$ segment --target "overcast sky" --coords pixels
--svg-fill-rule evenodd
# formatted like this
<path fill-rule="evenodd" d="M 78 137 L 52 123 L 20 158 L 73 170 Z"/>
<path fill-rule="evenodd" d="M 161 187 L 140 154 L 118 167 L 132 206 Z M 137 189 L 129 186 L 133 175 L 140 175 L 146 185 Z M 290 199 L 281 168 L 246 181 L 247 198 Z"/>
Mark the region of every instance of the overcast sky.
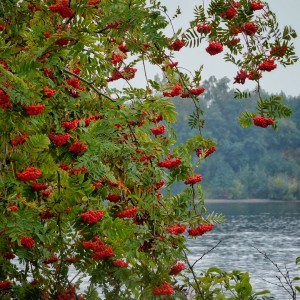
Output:
<path fill-rule="evenodd" d="M 214 74 L 218 78 L 225 76 L 229 77 L 231 79 L 236 75 L 237 67 L 229 63 L 223 62 L 221 54 L 212 57 L 203 50 L 204 44 L 202 49 L 189 48 L 183 48 L 176 57 L 180 64 L 191 70 L 200 64 L 204 64 L 203 79 L 205 79 Z M 293 66 L 289 66 L 286 68 L 279 66 L 272 72 L 265 74 L 262 80 L 262 87 L 269 92 L 276 93 L 284 92 L 288 95 L 296 96 L 300 95 L 300 62 L 298 62 Z M 300 17 L 299 19 L 300 4 L 300 0 L 287 0 L 283 1 L 275 0 L 268 0 L 270 7 L 276 14 L 278 22 L 282 27 L 286 25 L 292 26 L 300 37 Z M 190 20 L 192 19 L 194 6 L 202 4 L 202 0 L 159 0 L 162 4 L 168 7 L 170 15 L 173 15 L 177 7 L 180 6 L 183 14 L 174 20 L 175 31 L 181 27 L 185 28 Z M 299 57 L 300 51 L 300 38 L 298 37 L 294 42 L 296 49 L 296 53 Z M 241 85 L 234 85 L 241 89 Z M 248 87 L 245 84 L 244 88 Z"/>

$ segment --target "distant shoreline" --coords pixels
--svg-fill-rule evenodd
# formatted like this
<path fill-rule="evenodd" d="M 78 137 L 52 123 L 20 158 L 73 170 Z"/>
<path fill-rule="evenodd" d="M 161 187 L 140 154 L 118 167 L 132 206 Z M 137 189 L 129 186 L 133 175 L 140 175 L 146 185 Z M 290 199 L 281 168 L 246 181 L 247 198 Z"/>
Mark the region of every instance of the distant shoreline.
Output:
<path fill-rule="evenodd" d="M 291 203 L 300 202 L 300 200 L 278 200 L 260 199 L 221 199 L 205 199 L 205 203 L 280 203 L 284 202 L 287 203 Z"/>

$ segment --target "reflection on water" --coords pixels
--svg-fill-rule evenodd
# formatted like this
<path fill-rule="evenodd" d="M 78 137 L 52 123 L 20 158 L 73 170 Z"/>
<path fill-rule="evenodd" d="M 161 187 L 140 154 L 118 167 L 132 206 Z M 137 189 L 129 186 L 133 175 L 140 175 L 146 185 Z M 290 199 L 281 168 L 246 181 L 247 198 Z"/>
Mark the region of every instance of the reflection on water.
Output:
<path fill-rule="evenodd" d="M 300 256 L 300 202 L 295 202 L 289 203 L 285 202 L 245 203 L 233 202 L 227 203 L 207 203 L 208 212 L 214 211 L 219 213 L 223 213 L 226 217 L 227 223 L 215 226 L 213 231 L 197 239 L 189 240 L 188 244 L 191 251 L 189 258 L 193 261 L 215 245 L 220 240 L 222 240 L 221 244 L 212 252 L 205 256 L 202 261 L 198 263 L 198 271 L 205 270 L 211 266 L 215 266 L 228 271 L 236 269 L 249 272 L 252 284 L 255 290 L 267 289 L 272 290 L 272 295 L 278 300 L 286 300 L 291 299 L 287 293 L 280 288 L 265 281 L 272 282 L 278 284 L 276 277 L 279 275 L 275 267 L 262 256 L 252 245 L 264 252 L 284 271 L 285 265 L 290 272 L 291 277 L 300 276 L 300 268 L 296 268 L 295 261 L 296 257 Z"/>

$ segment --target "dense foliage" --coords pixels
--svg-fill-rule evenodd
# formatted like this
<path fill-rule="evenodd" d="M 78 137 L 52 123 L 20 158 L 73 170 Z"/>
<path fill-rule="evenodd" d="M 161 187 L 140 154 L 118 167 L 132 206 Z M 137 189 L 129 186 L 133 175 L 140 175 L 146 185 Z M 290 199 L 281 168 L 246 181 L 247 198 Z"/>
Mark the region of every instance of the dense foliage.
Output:
<path fill-rule="evenodd" d="M 203 131 L 203 136 L 212 137 L 217 143 L 217 150 L 214 155 L 201 163 L 201 170 L 204 180 L 202 184 L 206 198 L 236 199 L 249 198 L 284 200 L 300 200 L 300 169 L 299 152 L 300 138 L 299 134 L 300 128 L 300 112 L 299 105 L 300 97 L 293 97 L 283 94 L 278 96 L 283 97 L 283 103 L 292 109 L 293 113 L 289 119 L 280 120 L 278 130 L 274 131 L 270 128 L 261 131 L 257 126 L 244 129 L 238 125 L 238 118 L 244 110 L 255 111 L 255 98 L 250 98 L 247 102 L 235 98 L 234 90 L 229 89 L 229 78 L 217 79 L 213 77 L 204 81 L 203 85 L 206 89 L 202 99 L 205 123 Z M 193 105 L 188 102 L 184 102 L 180 99 L 174 99 L 179 114 L 175 126 L 178 142 L 183 142 L 197 132 L 191 130 L 185 121 L 193 111 Z M 174 192 L 184 188 L 183 184 L 174 187 Z M 264 98 L 270 98 L 269 94 L 262 91 Z"/>
<path fill-rule="evenodd" d="M 187 258 L 186 240 L 202 236 L 224 219 L 215 213 L 203 215 L 205 209 L 201 186 L 202 176 L 191 160 L 197 156 L 198 162 L 213 153 L 215 142 L 203 136 L 204 118 L 200 99 L 205 89 L 201 84 L 201 69 L 191 76 L 173 60 L 174 51 L 207 43 L 205 55 L 216 55 L 224 51 L 226 60 L 238 66 L 235 82 L 242 84 L 249 80 L 259 83 L 260 78 L 281 64 L 285 66 L 296 62 L 292 40 L 297 35 L 289 26 L 280 31 L 274 14 L 270 11 L 267 3 L 256 1 L 212 0 L 207 7 L 198 6 L 188 29 L 176 32 L 171 36 L 165 36 L 164 31 L 170 24 L 172 16 L 167 16 L 167 8 L 154 0 L 51 0 L 37 1 L 6 0 L 0 2 L 0 148 L 0 210 L 0 299 L 149 299 L 167 295 L 175 299 L 256 299 L 247 273 L 232 272 L 228 273 L 212 268 L 206 274 L 197 276 Z M 290 116 L 291 111 L 277 98 L 264 99 L 258 87 L 256 98 L 256 111 L 244 113 L 240 121 L 243 126 L 276 127 L 278 118 Z M 177 145 L 172 124 L 176 122 L 176 108 L 170 98 L 180 96 L 183 101 L 192 101 L 194 109 L 188 124 L 199 131 L 185 143 Z M 150 63 L 163 71 L 168 81 L 162 84 L 147 77 L 147 67 Z M 161 192 L 177 182 L 184 182 L 186 189 L 176 196 Z M 145 77 L 145 88 L 135 88 L 131 83 L 136 76 Z M 245 92 L 238 92 L 238 97 L 245 97 Z M 115 81 L 122 82 L 120 89 Z M 182 280 L 175 279 L 182 273 Z M 193 279 L 186 276 L 189 271 Z"/>

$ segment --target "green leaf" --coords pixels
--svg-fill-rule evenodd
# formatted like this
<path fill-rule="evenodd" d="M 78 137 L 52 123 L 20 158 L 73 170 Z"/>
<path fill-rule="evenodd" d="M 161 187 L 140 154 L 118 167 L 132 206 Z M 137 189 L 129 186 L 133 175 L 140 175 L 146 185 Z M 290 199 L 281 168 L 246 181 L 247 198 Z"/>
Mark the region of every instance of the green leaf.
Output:
<path fill-rule="evenodd" d="M 44 151 L 46 148 L 47 150 L 50 143 L 50 141 L 47 135 L 43 134 L 37 134 L 29 137 L 26 141 L 26 147 L 30 153 L 30 151 L 37 152 Z"/>

